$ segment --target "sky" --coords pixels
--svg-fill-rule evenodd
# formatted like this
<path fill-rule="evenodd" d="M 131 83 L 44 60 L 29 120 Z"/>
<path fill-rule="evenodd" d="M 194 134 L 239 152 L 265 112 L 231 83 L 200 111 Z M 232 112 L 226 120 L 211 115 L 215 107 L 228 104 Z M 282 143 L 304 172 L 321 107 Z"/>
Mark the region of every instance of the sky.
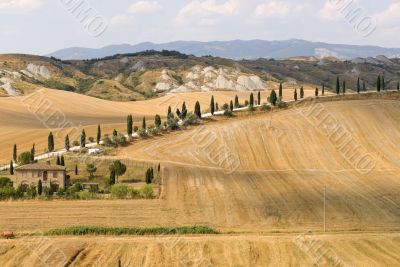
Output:
<path fill-rule="evenodd" d="M 148 41 L 158 43 L 181 40 L 192 41 L 221 41 L 241 39 L 284 40 L 292 38 L 333 43 L 369 45 L 376 45 L 386 47 L 400 47 L 400 1 L 386 0 L 373 1 L 369 0 L 305 0 L 301 1 L 289 0 L 176 0 L 0 0 L 0 53 L 25 53 L 43 55 L 68 47 L 84 47 L 97 48 L 114 44 L 134 44 Z"/>

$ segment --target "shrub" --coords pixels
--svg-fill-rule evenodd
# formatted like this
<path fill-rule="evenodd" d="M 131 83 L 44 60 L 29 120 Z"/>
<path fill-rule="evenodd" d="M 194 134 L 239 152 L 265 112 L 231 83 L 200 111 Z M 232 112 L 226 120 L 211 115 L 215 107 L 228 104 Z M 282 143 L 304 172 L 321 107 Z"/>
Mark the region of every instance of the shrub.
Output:
<path fill-rule="evenodd" d="M 90 143 L 94 143 L 95 139 L 93 137 L 89 137 L 88 139 Z"/>
<path fill-rule="evenodd" d="M 127 144 L 127 140 L 125 136 L 124 135 L 119 133 L 118 135 L 112 137 L 112 142 L 117 146 L 125 146 Z"/>
<path fill-rule="evenodd" d="M 271 109 L 271 107 L 269 105 L 265 104 L 261 106 L 261 110 L 264 111 L 270 111 Z"/>
<path fill-rule="evenodd" d="M 140 128 L 137 132 L 137 133 L 140 137 L 144 137 L 148 136 L 148 133 L 146 129 L 144 128 Z"/>
<path fill-rule="evenodd" d="M 12 187 L 13 185 L 12 181 L 7 177 L 0 177 L 0 188 L 8 187 Z"/>
<path fill-rule="evenodd" d="M 57 192 L 57 196 L 60 196 L 61 197 L 65 195 L 66 191 L 64 188 L 59 188 Z"/>
<path fill-rule="evenodd" d="M 0 188 L 0 200 L 5 200 L 9 199 L 14 198 L 16 192 L 14 188 L 12 187 L 3 187 L 5 188 Z"/>
<path fill-rule="evenodd" d="M 280 108 L 287 108 L 288 106 L 289 105 L 285 102 L 281 100 L 277 103 L 277 106 Z"/>
<path fill-rule="evenodd" d="M 233 112 L 231 110 L 227 109 L 228 110 L 224 110 L 224 116 L 228 117 L 232 117 L 233 116 Z"/>
<path fill-rule="evenodd" d="M 129 187 L 127 185 L 123 184 L 116 184 L 112 186 L 110 192 L 111 192 L 111 196 L 115 198 L 122 199 L 127 197 L 128 195 Z"/>
<path fill-rule="evenodd" d="M 99 196 L 95 193 L 93 192 L 83 191 L 78 193 L 79 199 L 86 200 L 97 199 L 98 197 Z"/>
<path fill-rule="evenodd" d="M 140 191 L 135 189 L 131 187 L 129 187 L 128 190 L 128 197 L 134 199 L 136 199 L 140 198 L 141 194 Z"/>
<path fill-rule="evenodd" d="M 18 157 L 18 161 L 20 164 L 21 165 L 25 165 L 31 163 L 31 153 L 29 152 L 25 152 L 21 153 Z"/>
<path fill-rule="evenodd" d="M 80 146 L 80 145 L 79 141 L 75 140 L 75 142 L 74 140 L 72 144 L 74 145 L 72 146 Z"/>
<path fill-rule="evenodd" d="M 159 128 L 155 126 L 153 127 L 148 128 L 148 132 L 149 134 L 154 136 L 159 135 L 161 131 L 160 132 L 160 128 Z"/>
<path fill-rule="evenodd" d="M 168 118 L 167 123 L 167 129 L 174 130 L 178 130 L 180 127 L 178 122 L 180 121 L 176 118 Z"/>
<path fill-rule="evenodd" d="M 194 125 L 199 123 L 200 121 L 198 117 L 194 114 L 192 113 L 188 113 L 185 119 L 184 120 L 183 124 L 186 125 Z"/>
<path fill-rule="evenodd" d="M 83 185 L 82 187 L 81 181 L 80 183 L 79 181 L 75 183 L 74 186 L 73 186 L 77 193 L 78 192 L 83 190 Z"/>
<path fill-rule="evenodd" d="M 153 189 L 151 185 L 145 185 L 141 188 L 140 192 L 141 190 L 141 196 L 146 199 L 150 199 L 154 198 L 154 194 Z"/>
<path fill-rule="evenodd" d="M 28 198 L 32 199 L 36 198 L 37 194 L 36 188 L 35 187 L 31 185 L 27 190 L 26 194 Z"/>

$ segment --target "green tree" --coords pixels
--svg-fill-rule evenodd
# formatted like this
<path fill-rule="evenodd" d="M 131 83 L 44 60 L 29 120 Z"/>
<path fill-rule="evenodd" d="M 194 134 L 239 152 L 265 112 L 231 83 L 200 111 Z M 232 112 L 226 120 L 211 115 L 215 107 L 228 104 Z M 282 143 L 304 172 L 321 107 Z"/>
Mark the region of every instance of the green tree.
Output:
<path fill-rule="evenodd" d="M 258 91 L 258 96 L 257 94 L 258 102 L 257 100 L 258 105 L 261 105 L 261 93 L 262 92 Z"/>
<path fill-rule="evenodd" d="M 236 94 L 235 98 L 235 102 L 234 106 L 235 108 L 239 108 L 240 106 L 238 97 Z"/>
<path fill-rule="evenodd" d="M 167 117 L 168 119 L 173 117 L 171 106 L 168 107 Z"/>
<path fill-rule="evenodd" d="M 84 129 L 83 129 L 81 134 L 80 141 L 80 145 L 82 148 L 86 146 L 86 134 Z"/>
<path fill-rule="evenodd" d="M 336 85 L 336 94 L 339 95 L 340 93 L 340 81 L 339 76 L 337 76 Z"/>
<path fill-rule="evenodd" d="M 31 162 L 34 162 L 35 160 L 35 142 L 32 147 L 30 153 L 31 151 Z"/>
<path fill-rule="evenodd" d="M 196 101 L 194 111 L 195 115 L 200 119 L 201 119 L 201 109 L 199 101 Z"/>
<path fill-rule="evenodd" d="M 56 163 L 56 165 L 61 165 L 60 158 L 57 154 Z"/>
<path fill-rule="evenodd" d="M 397 82 L 397 89 L 399 92 L 400 88 L 400 82 Z"/>
<path fill-rule="evenodd" d="M 143 117 L 142 124 L 142 129 L 146 129 L 147 128 L 146 125 L 146 119 L 147 118 Z"/>
<path fill-rule="evenodd" d="M 315 88 L 315 96 L 318 97 L 319 92 L 318 88 Z"/>
<path fill-rule="evenodd" d="M 300 91 L 300 99 L 303 99 L 304 97 L 304 90 L 303 86 L 301 86 Z"/>
<path fill-rule="evenodd" d="M 377 92 L 380 92 L 381 90 L 381 79 L 380 75 L 378 75 L 377 82 Z"/>
<path fill-rule="evenodd" d="M 322 96 L 324 96 L 325 90 L 325 86 L 326 85 L 322 84 Z"/>
<path fill-rule="evenodd" d="M 357 93 L 360 93 L 361 88 L 360 79 L 358 76 L 357 85 Z"/>
<path fill-rule="evenodd" d="M 146 172 L 145 178 L 146 184 L 151 184 L 153 182 L 154 178 L 154 173 L 153 168 L 148 168 Z"/>
<path fill-rule="evenodd" d="M 42 181 L 40 180 L 38 181 L 37 192 L 40 197 L 42 194 L 43 186 L 42 185 Z"/>
<path fill-rule="evenodd" d="M 343 90 L 343 94 L 347 93 L 346 92 L 346 84 L 345 80 L 343 80 L 343 84 L 342 88 Z"/>
<path fill-rule="evenodd" d="M 0 177 L 0 188 L 5 188 L 12 187 L 13 185 L 13 183 L 10 178 L 6 177 Z"/>
<path fill-rule="evenodd" d="M 75 175 L 78 175 L 79 171 L 78 173 L 78 166 L 76 163 L 75 168 Z"/>
<path fill-rule="evenodd" d="M 92 179 L 94 177 L 94 173 L 97 171 L 97 167 L 92 163 L 88 163 L 90 164 L 87 164 L 86 169 L 89 174 L 89 178 Z"/>
<path fill-rule="evenodd" d="M 69 135 L 67 134 L 65 138 L 65 147 L 66 151 L 69 151 L 70 149 L 70 144 Z"/>
<path fill-rule="evenodd" d="M 279 99 L 282 99 L 283 95 L 283 91 L 282 82 L 280 82 L 279 89 Z"/>
<path fill-rule="evenodd" d="M 251 106 L 254 106 L 254 96 L 252 92 L 250 95 L 249 101 L 249 105 Z"/>
<path fill-rule="evenodd" d="M 110 172 L 109 184 L 110 186 L 114 185 L 116 180 L 114 179 L 116 179 L 115 176 L 115 170 L 113 169 L 111 169 Z"/>
<path fill-rule="evenodd" d="M 363 83 L 363 91 L 367 91 L 366 84 L 364 80 Z"/>
<path fill-rule="evenodd" d="M 177 117 L 180 118 L 181 118 L 181 110 L 180 112 L 179 108 L 177 108 L 176 113 Z"/>
<path fill-rule="evenodd" d="M 14 175 L 14 170 L 13 161 L 10 161 L 10 175 Z"/>
<path fill-rule="evenodd" d="M 296 102 L 298 98 L 297 93 L 297 89 L 295 89 L 294 92 L 294 99 Z"/>
<path fill-rule="evenodd" d="M 98 125 L 97 132 L 96 140 L 97 144 L 100 144 L 101 138 L 101 129 L 100 125 Z"/>
<path fill-rule="evenodd" d="M 385 90 L 386 84 L 385 83 L 385 79 L 383 75 L 382 74 L 381 81 L 382 82 L 381 89 L 384 90 Z"/>
<path fill-rule="evenodd" d="M 155 125 L 157 128 L 161 128 L 160 127 L 162 123 L 161 118 L 158 114 L 156 115 L 155 116 Z"/>
<path fill-rule="evenodd" d="M 210 104 L 210 110 L 212 115 L 214 115 L 214 107 L 215 109 L 214 100 L 214 96 L 212 96 Z"/>
<path fill-rule="evenodd" d="M 187 115 L 187 109 L 186 104 L 187 103 L 183 102 L 182 107 L 181 117 L 183 121 L 186 117 Z"/>
<path fill-rule="evenodd" d="M 121 162 L 122 161 L 116 160 L 118 161 L 114 161 L 112 165 L 109 167 L 110 171 L 114 170 L 115 172 L 116 179 L 116 183 L 118 183 L 118 177 L 124 175 L 127 169 L 126 165 Z"/>
<path fill-rule="evenodd" d="M 61 166 L 65 166 L 65 160 L 63 155 L 61 155 L 60 160 L 60 164 Z"/>
<path fill-rule="evenodd" d="M 25 165 L 31 163 L 31 153 L 29 151 L 21 153 L 18 157 L 18 161 L 20 165 Z"/>
<path fill-rule="evenodd" d="M 127 134 L 130 136 L 132 136 L 133 132 L 133 117 L 132 115 L 128 115 L 127 118 Z"/>
<path fill-rule="evenodd" d="M 18 145 L 14 144 L 13 149 L 13 160 L 16 161 L 17 161 L 17 146 Z"/>
<path fill-rule="evenodd" d="M 114 129 L 113 132 L 112 136 L 113 134 L 113 138 L 114 137 L 118 136 L 118 133 L 116 129 Z"/>
<path fill-rule="evenodd" d="M 50 132 L 48 138 L 48 150 L 49 152 L 53 152 L 55 147 L 54 146 L 54 137 L 52 133 L 53 132 Z"/>
<path fill-rule="evenodd" d="M 275 90 L 273 89 L 270 94 L 269 101 L 271 104 L 275 106 L 277 101 L 277 96 Z"/>
<path fill-rule="evenodd" d="M 234 107 L 232 99 L 230 102 L 230 111 L 233 111 Z"/>

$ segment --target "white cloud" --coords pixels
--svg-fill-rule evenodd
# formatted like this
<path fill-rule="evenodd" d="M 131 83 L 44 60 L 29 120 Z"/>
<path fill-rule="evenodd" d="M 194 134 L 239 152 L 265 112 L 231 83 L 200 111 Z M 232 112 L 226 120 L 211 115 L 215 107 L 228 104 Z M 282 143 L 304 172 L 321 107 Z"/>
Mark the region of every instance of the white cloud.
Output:
<path fill-rule="evenodd" d="M 35 9 L 39 7 L 43 4 L 43 0 L 0 0 L 0 12 L 12 13 L 20 11 L 25 11 Z"/>
<path fill-rule="evenodd" d="M 161 9 L 161 5 L 156 1 L 138 1 L 130 6 L 129 8 L 129 12 L 134 14 L 139 13 L 153 13 L 158 11 Z"/>
<path fill-rule="evenodd" d="M 341 6 L 332 2 L 333 1 L 327 1 L 322 8 L 318 11 L 318 15 L 321 19 L 326 20 L 338 20 L 338 19 L 342 18 L 340 11 L 341 10 Z"/>
<path fill-rule="evenodd" d="M 238 8 L 238 0 L 229 0 L 224 3 L 219 4 L 214 0 L 206 0 L 202 1 L 196 0 L 197 1 L 192 1 L 185 5 L 178 13 L 176 20 L 179 23 L 195 22 L 200 25 L 207 26 L 211 26 L 217 23 L 221 16 L 225 16 L 235 14 Z"/>
<path fill-rule="evenodd" d="M 276 18 L 285 17 L 289 15 L 302 10 L 302 6 L 300 5 L 295 5 L 288 2 L 275 0 L 268 0 L 256 6 L 254 13 L 258 18 Z"/>
<path fill-rule="evenodd" d="M 377 22 L 380 26 L 392 27 L 397 28 L 400 23 L 400 3 L 392 3 L 387 9 L 380 13 L 378 13 L 373 16 Z"/>
<path fill-rule="evenodd" d="M 113 25 L 122 25 L 126 24 L 130 21 L 130 17 L 126 15 L 119 15 L 112 17 L 110 21 L 110 24 Z"/>

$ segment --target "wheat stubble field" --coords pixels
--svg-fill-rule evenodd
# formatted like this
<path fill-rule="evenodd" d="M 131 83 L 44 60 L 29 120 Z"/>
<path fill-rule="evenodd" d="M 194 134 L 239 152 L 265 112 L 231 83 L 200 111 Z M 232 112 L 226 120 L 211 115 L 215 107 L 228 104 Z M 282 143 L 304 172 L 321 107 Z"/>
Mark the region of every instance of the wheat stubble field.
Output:
<path fill-rule="evenodd" d="M 399 177 L 400 161 L 400 101 L 370 99 L 322 103 L 324 113 L 332 115 L 339 125 L 346 129 L 354 145 L 372 157 L 373 163 L 367 171 L 355 167 L 351 155 L 337 147 L 340 138 L 325 135 L 325 124 L 308 116 L 307 106 L 248 116 L 208 123 L 204 126 L 158 138 L 140 141 L 119 151 L 119 155 L 133 159 L 161 162 L 162 167 L 163 187 L 160 198 L 155 200 L 115 201 L 5 202 L 0 204 L 0 229 L 7 228 L 21 233 L 72 225 L 139 226 L 166 226 L 204 224 L 214 227 L 224 234 L 215 236 L 154 237 L 50 237 L 46 242 L 63 250 L 67 258 L 73 258 L 73 266 L 92 266 L 94 261 L 99 266 L 111 266 L 120 258 L 129 265 L 159 266 L 163 264 L 167 266 L 308 266 L 316 264 L 324 266 L 395 266 L 400 264 L 398 249 L 400 242 L 400 181 Z M 26 249 L 27 243 L 17 240 L 0 242 L 0 262 L 2 266 L 15 266 L 15 261 L 27 267 L 33 262 L 41 266 L 31 249 Z M 303 234 L 319 244 L 318 248 L 332 251 L 321 259 L 321 252 L 314 252 L 311 245 L 299 239 Z M 323 233 L 323 193 L 325 186 L 327 233 Z M 235 169 L 224 168 L 226 155 L 236 155 L 231 166 Z"/>

